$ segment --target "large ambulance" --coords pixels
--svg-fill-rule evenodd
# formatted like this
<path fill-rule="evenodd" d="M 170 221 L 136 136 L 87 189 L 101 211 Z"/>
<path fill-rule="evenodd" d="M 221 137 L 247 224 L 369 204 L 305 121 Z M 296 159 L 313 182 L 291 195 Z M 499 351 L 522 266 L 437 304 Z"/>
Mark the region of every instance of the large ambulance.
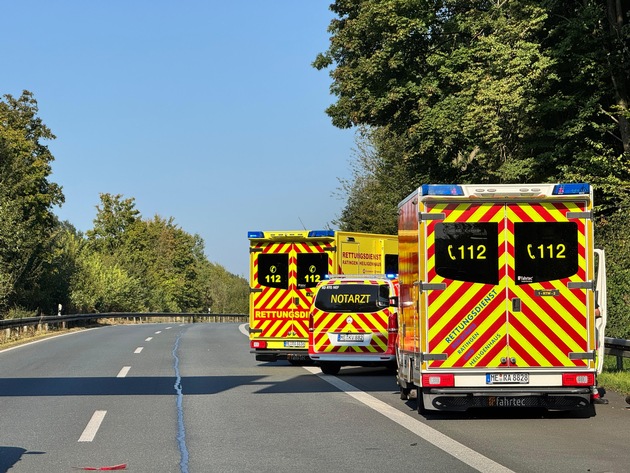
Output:
<path fill-rule="evenodd" d="M 593 192 L 590 184 L 501 184 L 497 185 L 423 185 L 399 204 L 399 252 L 400 312 L 398 346 L 398 380 L 402 399 L 407 399 L 412 389 L 417 390 L 418 410 L 465 410 L 472 407 L 539 407 L 556 410 L 593 409 L 592 402 L 597 397 L 596 378 L 601 369 L 606 300 L 603 252 L 595 251 L 593 245 Z M 603 316 L 596 330 L 596 302 Z"/>
<path fill-rule="evenodd" d="M 308 354 L 308 330 L 309 312 L 315 287 L 330 274 L 380 274 L 397 271 L 398 257 L 397 236 L 328 230 L 294 231 L 248 231 L 250 259 L 250 299 L 249 320 L 250 348 L 258 361 L 274 361 L 282 359 L 297 363 L 310 362 Z"/>
<path fill-rule="evenodd" d="M 311 310 L 309 324 L 309 357 L 319 365 L 324 374 L 337 374 L 342 366 L 384 366 L 392 370 L 396 369 L 396 340 L 398 329 L 397 311 L 398 297 L 398 285 L 395 274 L 367 275 L 336 275 L 318 285 Z"/>

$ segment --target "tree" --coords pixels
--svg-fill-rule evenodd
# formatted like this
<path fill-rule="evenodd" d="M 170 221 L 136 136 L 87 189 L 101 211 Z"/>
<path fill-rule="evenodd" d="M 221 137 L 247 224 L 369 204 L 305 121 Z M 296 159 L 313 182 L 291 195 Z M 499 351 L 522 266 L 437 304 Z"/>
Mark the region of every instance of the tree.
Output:
<path fill-rule="evenodd" d="M 80 312 L 139 312 L 143 310 L 143 301 L 139 298 L 141 282 L 131 275 L 112 258 L 85 247 L 81 256 L 78 269 L 72 278 L 70 297 L 73 306 Z"/>
<path fill-rule="evenodd" d="M 140 213 L 135 207 L 135 199 L 131 198 L 124 199 L 120 194 L 112 195 L 108 193 L 100 193 L 101 206 L 97 206 L 97 214 L 94 220 L 94 225 L 93 229 L 87 231 L 88 240 L 94 249 L 109 253 L 112 253 L 123 244 L 123 240 L 125 233 L 132 225 L 140 220 Z"/>
<path fill-rule="evenodd" d="M 397 234 L 398 203 L 424 181 L 422 176 L 409 167 L 406 161 L 400 159 L 404 149 L 404 141 L 384 128 L 360 127 L 356 139 L 357 148 L 354 153 L 354 159 L 351 163 L 352 171 L 352 179 L 341 179 L 340 195 L 347 202 L 341 216 L 334 222 L 341 230 L 388 234 Z"/>
<path fill-rule="evenodd" d="M 88 231 L 86 241 L 79 260 L 81 264 L 71 288 L 72 302 L 83 310 L 98 311 L 207 312 L 208 307 L 226 312 L 232 309 L 246 310 L 248 302 L 248 286 L 223 269 L 209 262 L 205 256 L 203 240 L 197 235 L 190 235 L 176 225 L 173 218 L 166 219 L 156 215 L 151 220 L 143 219 L 136 208 L 134 199 L 119 195 L 101 194 L 101 203 L 94 221 L 94 228 Z"/>
<path fill-rule="evenodd" d="M 618 9 L 614 34 L 608 33 L 605 7 L 595 0 L 575 2 L 516 0 L 495 1 L 337 0 L 330 8 L 339 16 L 330 23 L 330 48 L 315 59 L 314 66 L 319 69 L 333 67 L 331 90 L 338 100 L 326 110 L 337 127 L 364 125 L 387 128 L 406 141 L 401 158 L 410 163 L 431 182 L 540 182 L 579 177 L 580 173 L 591 182 L 599 184 L 600 200 L 609 209 L 628 192 L 628 160 L 622 123 L 627 116 L 625 97 L 629 60 L 628 49 L 627 6 Z M 614 68 L 608 58 L 615 57 Z"/>
<path fill-rule="evenodd" d="M 38 110 L 37 103 L 30 91 L 24 91 L 18 99 L 6 94 L 0 104 L 0 310 L 12 305 L 29 303 L 26 296 L 37 287 L 54 244 L 57 221 L 52 211 L 53 206 L 62 204 L 64 200 L 61 188 L 49 179 L 54 158 L 42 141 L 56 138 L 37 116 Z"/>

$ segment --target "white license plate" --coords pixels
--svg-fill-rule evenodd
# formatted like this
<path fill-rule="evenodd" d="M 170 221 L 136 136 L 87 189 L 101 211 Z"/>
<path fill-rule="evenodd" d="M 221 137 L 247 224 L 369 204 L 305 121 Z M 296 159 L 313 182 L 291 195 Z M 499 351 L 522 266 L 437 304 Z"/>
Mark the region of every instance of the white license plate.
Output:
<path fill-rule="evenodd" d="M 529 373 L 487 373 L 486 376 L 486 384 L 529 384 Z"/>
<path fill-rule="evenodd" d="M 305 348 L 306 346 L 306 342 L 304 341 L 284 341 L 284 347 L 299 348 Z"/>
<path fill-rule="evenodd" d="M 363 342 L 364 340 L 364 334 L 352 333 L 340 333 L 337 337 L 337 341 L 342 342 L 352 342 L 354 341 L 359 342 Z"/>

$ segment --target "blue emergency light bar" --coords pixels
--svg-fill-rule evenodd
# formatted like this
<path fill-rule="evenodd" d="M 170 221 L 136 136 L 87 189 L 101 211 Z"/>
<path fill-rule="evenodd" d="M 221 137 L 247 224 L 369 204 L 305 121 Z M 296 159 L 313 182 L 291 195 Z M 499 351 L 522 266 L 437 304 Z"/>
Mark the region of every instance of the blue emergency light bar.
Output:
<path fill-rule="evenodd" d="M 313 230 L 308 232 L 308 237 L 334 237 L 334 230 Z"/>
<path fill-rule="evenodd" d="M 569 195 L 590 194 L 590 185 L 587 183 L 570 183 L 568 184 L 556 184 L 553 190 L 552 195 Z"/>
<path fill-rule="evenodd" d="M 264 236 L 264 232 L 260 231 L 248 231 L 248 236 L 246 236 L 250 239 L 259 238 L 263 238 Z"/>
<path fill-rule="evenodd" d="M 386 276 L 387 279 L 392 279 L 390 280 L 396 279 L 398 278 L 398 274 L 392 273 L 387 273 Z"/>
<path fill-rule="evenodd" d="M 463 196 L 464 194 L 462 187 L 458 185 L 454 185 L 448 184 L 444 185 L 438 184 L 425 184 L 421 186 L 421 195 L 451 196 Z"/>

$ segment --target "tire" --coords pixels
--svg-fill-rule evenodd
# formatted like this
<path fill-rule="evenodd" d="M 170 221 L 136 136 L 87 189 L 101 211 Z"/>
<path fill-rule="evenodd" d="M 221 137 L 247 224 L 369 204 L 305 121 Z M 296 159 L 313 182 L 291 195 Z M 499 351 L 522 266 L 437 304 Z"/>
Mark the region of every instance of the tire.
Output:
<path fill-rule="evenodd" d="M 400 399 L 405 401 L 409 399 L 410 388 L 403 388 L 401 385 L 400 390 Z"/>
<path fill-rule="evenodd" d="M 321 364 L 320 368 L 323 373 L 329 375 L 336 375 L 339 373 L 341 366 L 337 364 L 325 362 Z"/>

